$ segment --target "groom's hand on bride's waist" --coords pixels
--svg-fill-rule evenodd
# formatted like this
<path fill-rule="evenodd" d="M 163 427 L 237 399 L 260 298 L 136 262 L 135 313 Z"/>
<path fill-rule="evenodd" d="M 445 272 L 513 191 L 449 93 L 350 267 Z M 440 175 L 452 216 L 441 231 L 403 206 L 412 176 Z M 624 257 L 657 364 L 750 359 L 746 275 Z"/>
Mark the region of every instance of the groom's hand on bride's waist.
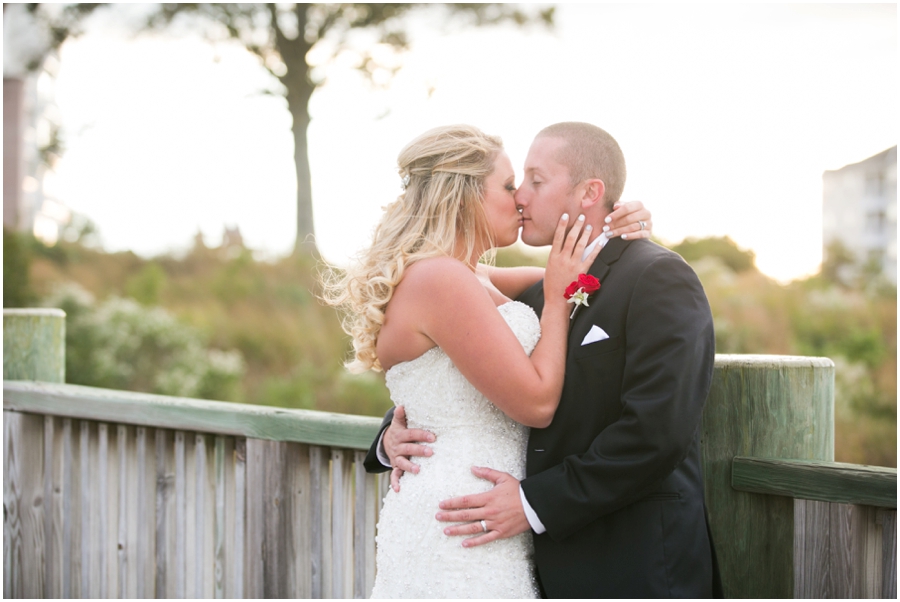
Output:
<path fill-rule="evenodd" d="M 531 529 L 521 502 L 519 481 L 509 474 L 487 468 L 473 467 L 472 472 L 478 477 L 489 480 L 495 485 L 489 492 L 454 498 L 440 502 L 441 511 L 436 514 L 437 520 L 445 522 L 463 522 L 467 524 L 447 526 L 444 530 L 445 534 L 453 536 L 475 536 L 463 540 L 462 545 L 466 547 L 472 547 L 520 534 Z"/>
<path fill-rule="evenodd" d="M 388 460 L 388 465 L 392 467 L 391 480 L 392 487 L 397 493 L 399 489 L 399 478 L 405 472 L 411 472 L 415 474 L 419 472 L 419 466 L 411 462 L 411 456 L 427 457 L 433 455 L 433 449 L 421 443 L 430 443 L 435 441 L 435 436 L 430 432 L 420 429 L 408 429 L 404 406 L 398 406 L 395 411 L 391 423 L 383 433 L 381 443 Z M 384 459 L 379 458 L 384 464 Z"/>

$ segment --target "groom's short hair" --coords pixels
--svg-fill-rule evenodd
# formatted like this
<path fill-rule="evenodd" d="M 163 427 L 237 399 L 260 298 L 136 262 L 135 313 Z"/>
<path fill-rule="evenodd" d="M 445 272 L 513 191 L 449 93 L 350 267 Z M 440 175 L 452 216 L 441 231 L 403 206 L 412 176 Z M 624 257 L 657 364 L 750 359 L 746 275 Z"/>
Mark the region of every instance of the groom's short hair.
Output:
<path fill-rule="evenodd" d="M 626 177 L 626 169 L 624 156 L 616 140 L 604 130 L 591 124 L 582 122 L 562 122 L 546 127 L 538 133 L 537 137 L 546 136 L 560 138 L 566 142 L 556 159 L 569 169 L 572 187 L 588 179 L 599 178 L 605 183 L 604 203 L 610 212 L 622 195 Z"/>

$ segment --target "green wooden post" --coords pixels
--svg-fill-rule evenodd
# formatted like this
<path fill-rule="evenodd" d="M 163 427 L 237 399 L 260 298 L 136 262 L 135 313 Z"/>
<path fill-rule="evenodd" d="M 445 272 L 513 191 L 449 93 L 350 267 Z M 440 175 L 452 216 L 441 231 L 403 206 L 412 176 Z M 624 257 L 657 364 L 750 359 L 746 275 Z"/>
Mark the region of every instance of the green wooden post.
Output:
<path fill-rule="evenodd" d="M 4 309 L 3 341 L 4 345 L 3 360 L 3 380 L 30 380 L 62 383 L 65 379 L 65 313 L 59 309 L 38 309 Z"/>
<path fill-rule="evenodd" d="M 794 503 L 792 498 L 737 491 L 731 487 L 732 461 L 735 456 L 830 461 L 834 459 L 834 364 L 827 358 L 749 355 L 718 355 L 711 388 L 702 421 L 702 443 L 707 506 L 726 598 L 792 598 L 794 593 Z"/>

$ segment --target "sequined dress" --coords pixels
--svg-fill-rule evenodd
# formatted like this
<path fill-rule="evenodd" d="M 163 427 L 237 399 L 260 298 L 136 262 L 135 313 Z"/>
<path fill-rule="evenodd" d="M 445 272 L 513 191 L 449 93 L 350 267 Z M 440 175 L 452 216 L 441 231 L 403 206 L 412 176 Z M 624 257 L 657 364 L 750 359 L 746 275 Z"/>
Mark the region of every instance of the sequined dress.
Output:
<path fill-rule="evenodd" d="M 492 484 L 471 474 L 471 466 L 487 466 L 524 479 L 528 429 L 507 417 L 469 383 L 440 348 L 435 347 L 416 359 L 396 365 L 386 372 L 386 381 L 394 404 L 405 406 L 409 428 L 426 428 L 436 435 L 432 457 L 414 459 L 421 467 L 419 474 L 407 474 L 401 477 L 399 494 L 389 488 L 377 528 L 376 577 L 372 598 L 536 598 L 540 595 L 533 576 L 531 532 L 468 549 L 461 547 L 462 538 L 445 536 L 442 531 L 449 523 L 440 523 L 435 518 L 440 500 L 489 490 Z M 540 322 L 531 308 L 519 302 L 509 302 L 497 307 L 527 353 L 531 354 L 540 337 Z"/>

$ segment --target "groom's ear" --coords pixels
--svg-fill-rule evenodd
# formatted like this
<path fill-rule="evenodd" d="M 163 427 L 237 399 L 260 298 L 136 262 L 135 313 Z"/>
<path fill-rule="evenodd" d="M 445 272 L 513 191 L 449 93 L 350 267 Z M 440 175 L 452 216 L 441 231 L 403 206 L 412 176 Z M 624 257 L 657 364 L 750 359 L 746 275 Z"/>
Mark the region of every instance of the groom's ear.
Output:
<path fill-rule="evenodd" d="M 586 210 L 594 206 L 602 201 L 605 191 L 605 183 L 599 179 L 591 179 L 583 181 L 582 185 L 584 191 L 582 195 L 581 202 L 582 209 Z"/>

